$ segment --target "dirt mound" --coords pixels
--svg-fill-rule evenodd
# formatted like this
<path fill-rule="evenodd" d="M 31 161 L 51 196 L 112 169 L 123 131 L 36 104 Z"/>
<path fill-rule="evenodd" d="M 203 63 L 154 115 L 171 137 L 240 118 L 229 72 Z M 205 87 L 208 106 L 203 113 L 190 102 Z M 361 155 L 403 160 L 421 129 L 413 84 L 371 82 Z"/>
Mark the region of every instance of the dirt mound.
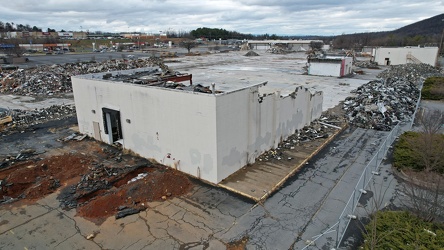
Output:
<path fill-rule="evenodd" d="M 55 191 L 59 186 L 74 178 L 78 178 L 79 175 L 87 171 L 87 166 L 91 163 L 92 159 L 80 154 L 65 154 L 63 155 L 50 157 L 42 160 L 30 160 L 23 162 L 17 163 L 0 172 L 1 187 L 0 194 L 3 202 L 8 200 L 22 198 L 33 199 L 40 198 Z"/>
<path fill-rule="evenodd" d="M 250 51 L 248 52 L 243 56 L 259 56 L 259 54 L 253 51 Z"/>
<path fill-rule="evenodd" d="M 110 189 L 105 192 L 99 192 L 82 205 L 77 210 L 77 214 L 98 224 L 102 223 L 107 218 L 114 215 L 118 218 L 144 210 L 149 207 L 148 203 L 154 201 L 166 200 L 172 197 L 180 196 L 186 194 L 191 190 L 192 184 L 188 178 L 182 174 L 169 168 L 159 169 L 143 171 L 137 175 L 137 180 L 133 179 L 132 175 L 125 178 L 116 183 Z M 118 189 L 115 187 L 121 185 Z"/>

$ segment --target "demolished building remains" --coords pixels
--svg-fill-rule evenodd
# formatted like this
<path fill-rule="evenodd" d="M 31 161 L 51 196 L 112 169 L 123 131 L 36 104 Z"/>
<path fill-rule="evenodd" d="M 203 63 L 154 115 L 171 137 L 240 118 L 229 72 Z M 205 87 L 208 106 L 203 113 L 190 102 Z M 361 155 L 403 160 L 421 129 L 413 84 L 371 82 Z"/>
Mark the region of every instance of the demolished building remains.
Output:
<path fill-rule="evenodd" d="M 253 163 L 265 151 L 277 147 L 280 142 L 321 115 L 323 96 L 322 92 L 311 93 L 307 88 L 297 87 L 294 92 L 282 96 L 280 90 L 260 95 L 259 90 L 267 82 L 241 87 L 227 88 L 226 84 L 221 92 L 214 83 L 209 87 L 185 83 L 191 79 L 191 75 L 183 74 L 166 75 L 159 79 L 160 70 L 156 68 L 141 69 L 73 76 L 72 81 L 78 121 L 80 132 L 107 143 L 120 145 L 146 158 L 151 159 L 212 183 L 218 183 L 247 164 Z"/>
<path fill-rule="evenodd" d="M 308 75 L 330 76 L 341 77 L 352 74 L 353 62 L 353 58 L 344 56 L 323 56 L 325 57 L 308 58 Z"/>

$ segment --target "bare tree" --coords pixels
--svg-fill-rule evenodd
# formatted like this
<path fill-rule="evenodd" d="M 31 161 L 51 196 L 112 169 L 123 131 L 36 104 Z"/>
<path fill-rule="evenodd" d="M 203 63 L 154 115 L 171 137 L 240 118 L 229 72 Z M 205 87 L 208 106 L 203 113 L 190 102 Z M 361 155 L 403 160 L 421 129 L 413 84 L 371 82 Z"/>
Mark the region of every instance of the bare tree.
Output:
<path fill-rule="evenodd" d="M 189 51 L 187 52 L 190 53 L 192 48 L 194 48 L 198 46 L 198 44 L 196 42 L 192 41 L 183 41 L 179 43 L 179 47 L 185 48 Z"/>
<path fill-rule="evenodd" d="M 431 111 L 422 109 L 418 114 L 416 118 L 416 122 L 419 126 L 420 131 L 417 136 L 407 138 L 408 145 L 412 152 L 420 162 L 421 166 L 423 167 L 423 171 L 409 172 L 402 186 L 402 189 L 408 199 L 403 202 L 405 206 L 409 207 L 413 213 L 427 221 L 432 221 L 444 215 L 444 160 L 444 136 L 442 132 L 444 121 L 444 112 L 436 110 Z"/>
<path fill-rule="evenodd" d="M 315 51 L 317 51 L 321 50 L 323 46 L 323 42 L 311 41 L 309 46 L 310 46 L 311 49 Z"/>
<path fill-rule="evenodd" d="M 444 171 L 444 141 L 442 133 L 444 121 L 444 112 L 436 110 L 431 111 L 422 109 L 417 115 L 416 122 L 420 127 L 420 131 L 417 137 L 412 137 L 407 139 L 409 147 L 418 157 L 420 159 L 425 171 L 429 172 L 433 171 L 443 173 Z"/>
<path fill-rule="evenodd" d="M 414 173 L 416 175 L 410 175 L 401 186 L 401 190 L 405 195 L 405 199 L 402 200 L 403 205 L 409 209 L 412 213 L 426 221 L 431 222 L 444 216 L 444 182 L 444 178 L 441 174 L 423 171 L 425 172 Z"/>

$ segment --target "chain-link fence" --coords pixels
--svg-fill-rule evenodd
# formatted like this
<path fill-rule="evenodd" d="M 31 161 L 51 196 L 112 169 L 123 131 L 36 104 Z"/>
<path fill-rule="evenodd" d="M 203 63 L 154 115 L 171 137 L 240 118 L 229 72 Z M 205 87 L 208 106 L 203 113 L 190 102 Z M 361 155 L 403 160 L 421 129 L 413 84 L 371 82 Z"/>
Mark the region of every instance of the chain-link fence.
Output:
<path fill-rule="evenodd" d="M 349 224 L 351 220 L 356 218 L 354 214 L 357 205 L 362 194 L 366 192 L 365 190 L 374 175 L 379 175 L 378 169 L 384 158 L 389 148 L 393 143 L 399 135 L 405 131 L 410 130 L 413 126 L 417 111 L 420 103 L 421 97 L 421 92 L 417 101 L 415 110 L 410 120 L 404 123 L 400 123 L 393 128 L 384 141 L 376 153 L 367 165 L 362 173 L 358 182 L 353 190 L 351 195 L 343 211 L 339 217 L 337 224 L 336 233 L 336 247 L 339 248 L 345 233 Z M 422 90 L 422 84 L 420 84 L 419 89 Z"/>

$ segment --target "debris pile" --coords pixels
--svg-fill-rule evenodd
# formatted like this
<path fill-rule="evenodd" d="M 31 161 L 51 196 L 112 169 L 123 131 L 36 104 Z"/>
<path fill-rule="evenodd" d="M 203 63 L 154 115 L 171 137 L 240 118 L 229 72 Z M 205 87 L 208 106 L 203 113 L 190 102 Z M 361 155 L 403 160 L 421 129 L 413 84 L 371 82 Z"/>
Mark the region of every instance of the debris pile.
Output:
<path fill-rule="evenodd" d="M 62 208 L 76 208 L 77 206 L 88 202 L 88 197 L 96 191 L 109 189 L 117 184 L 119 180 L 130 174 L 131 176 L 147 170 L 149 162 L 134 166 L 118 167 L 106 166 L 100 163 L 92 162 L 88 168 L 88 172 L 82 175 L 78 183 L 67 188 L 59 198 Z M 73 195 L 66 195 L 71 194 Z"/>
<path fill-rule="evenodd" d="M 290 50 L 285 46 L 283 45 L 273 45 L 271 48 L 266 51 L 266 52 L 274 54 L 287 54 L 293 52 L 295 52 Z"/>
<path fill-rule="evenodd" d="M 364 68 L 368 68 L 375 69 L 379 68 L 377 63 L 372 61 L 355 61 L 354 64 L 356 67 Z"/>
<path fill-rule="evenodd" d="M 76 112 L 74 105 L 54 105 L 47 108 L 28 110 L 13 109 L 5 111 L 3 115 L 10 115 L 12 118 L 12 122 L 6 124 L 5 128 L 9 129 L 16 128 L 21 128 L 46 122 L 48 121 L 59 120 L 69 117 L 75 116 Z"/>
<path fill-rule="evenodd" d="M 87 62 L 69 63 L 61 65 L 54 65 L 50 66 L 46 65 L 28 69 L 20 69 L 14 70 L 0 77 L 0 93 L 7 93 L 21 95 L 38 96 L 36 95 L 50 96 L 68 92 L 72 92 L 71 76 L 84 74 L 133 69 L 154 66 L 159 66 L 165 74 L 171 70 L 163 63 L 162 59 L 154 57 L 150 57 L 145 59 L 129 60 L 122 59 L 118 60 L 110 60 L 102 62 Z"/>
<path fill-rule="evenodd" d="M 243 56 L 259 56 L 259 54 L 253 51 L 250 51 L 248 52 Z"/>
<path fill-rule="evenodd" d="M 390 130 L 401 121 L 409 119 L 415 110 L 417 101 L 419 97 L 419 90 L 415 84 L 405 79 L 389 78 L 385 80 L 375 80 L 363 85 L 356 90 L 351 92 L 357 96 L 346 98 L 343 104 L 346 113 L 345 115 L 349 123 L 359 127 L 386 131 Z"/>
<path fill-rule="evenodd" d="M 264 153 L 257 158 L 258 161 L 268 161 L 273 159 L 278 160 L 292 160 L 284 157 L 284 151 L 289 150 L 293 150 L 304 142 L 308 142 L 323 138 L 324 139 L 329 137 L 339 129 L 344 122 L 340 116 L 328 114 L 324 114 L 320 119 L 314 121 L 310 124 L 299 130 L 294 134 L 290 136 L 279 144 L 277 148 L 269 150 Z"/>
<path fill-rule="evenodd" d="M 397 65 L 391 66 L 386 70 L 380 73 L 377 77 L 383 79 L 393 78 L 398 79 L 403 79 L 407 81 L 410 81 L 418 85 L 426 79 L 426 78 L 434 76 L 444 76 L 444 74 L 439 70 L 428 64 L 420 63 L 422 64 L 411 64 Z"/>

